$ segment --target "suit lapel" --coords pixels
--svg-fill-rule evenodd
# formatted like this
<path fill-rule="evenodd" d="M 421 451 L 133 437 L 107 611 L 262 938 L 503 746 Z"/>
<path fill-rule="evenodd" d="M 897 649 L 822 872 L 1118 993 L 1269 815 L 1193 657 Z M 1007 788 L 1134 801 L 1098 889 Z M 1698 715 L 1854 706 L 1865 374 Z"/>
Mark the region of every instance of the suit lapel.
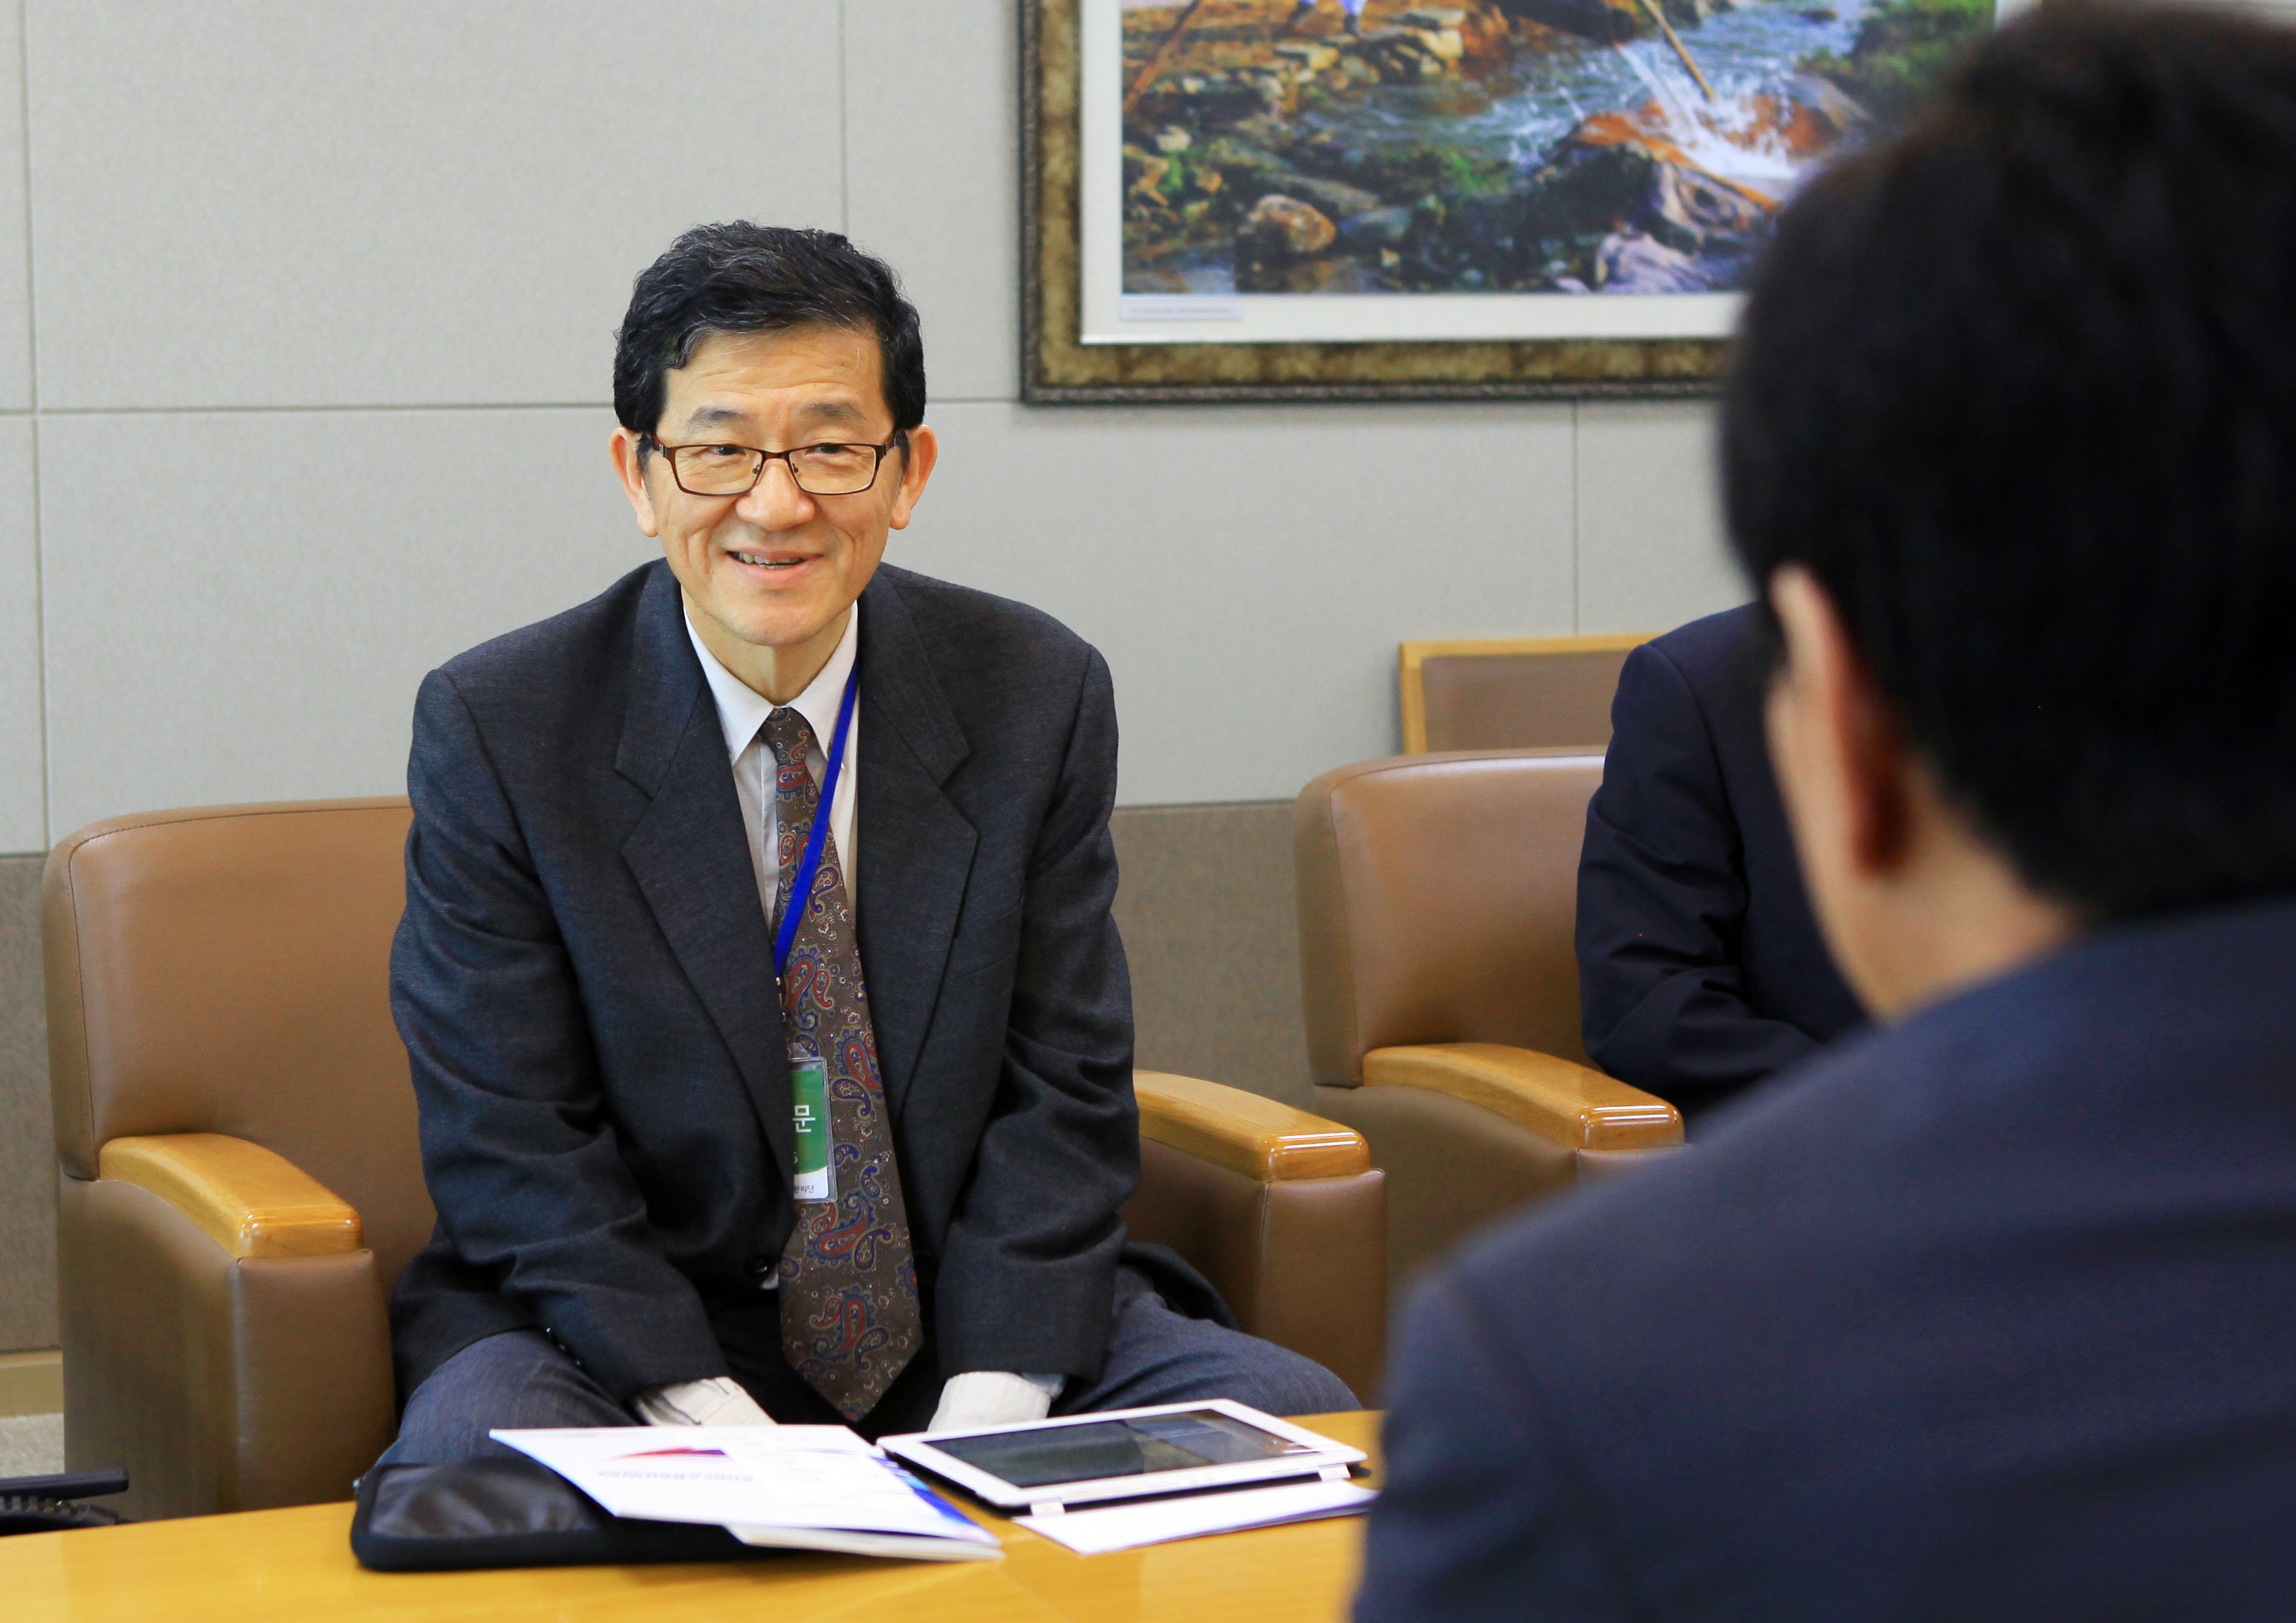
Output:
<path fill-rule="evenodd" d="M 622 854 L 669 946 L 730 1050 L 778 1166 L 791 1164 L 791 1108 L 778 1007 L 773 991 L 771 948 L 718 715 L 686 635 L 675 578 L 660 564 L 641 602 L 634 654 L 634 684 L 616 767 L 653 798 L 622 846 Z"/>
<path fill-rule="evenodd" d="M 860 600 L 861 729 L 857 828 L 859 880 L 856 906 L 863 967 L 889 1104 L 898 1115 L 913 1077 L 936 1004 L 942 974 L 958 922 L 978 833 L 941 787 L 968 749 L 932 670 L 928 649 L 898 588 L 898 571 L 882 570 Z"/>

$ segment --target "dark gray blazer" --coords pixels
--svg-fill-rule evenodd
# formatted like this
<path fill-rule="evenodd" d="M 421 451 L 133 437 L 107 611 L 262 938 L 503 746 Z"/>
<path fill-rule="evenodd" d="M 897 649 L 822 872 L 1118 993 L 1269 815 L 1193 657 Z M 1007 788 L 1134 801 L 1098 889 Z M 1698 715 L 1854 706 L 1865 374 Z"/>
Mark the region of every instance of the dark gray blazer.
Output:
<path fill-rule="evenodd" d="M 440 1225 L 398 1283 L 391 1311 L 402 1394 L 463 1345 L 504 1328 L 543 1326 L 614 1395 L 727 1373 L 710 1314 L 755 1291 L 789 1233 L 791 1102 L 767 939 L 720 725 L 666 564 L 653 562 L 582 606 L 463 653 L 425 678 L 414 717 L 407 907 L 393 948 L 391 995 L 418 1092 L 424 1162 Z M 1118 752 L 1111 683 L 1101 656 L 1062 625 L 1025 606 L 887 567 L 861 596 L 857 920 L 860 944 L 928 1319 L 943 1375 L 985 1368 L 1094 1376 L 1104 1355 L 1124 1201 L 1138 1168 L 1128 975 L 1110 909 L 1118 879 L 1109 827 Z"/>
<path fill-rule="evenodd" d="M 1793 1085 L 1746 1102 L 1701 1146 L 1498 1229 L 1456 1257 L 1422 1289 L 1390 1357 L 1385 1487 L 1370 1521 L 1358 1623 L 1787 1620 L 2285 1619 L 2296 1592 L 2296 901 L 2284 897 L 2113 928 L 1820 1055 Z"/>
<path fill-rule="evenodd" d="M 1585 1047 L 1604 1070 L 1673 1102 L 1692 1117 L 1814 1054 L 1861 1025 L 1864 1011 L 1837 970 L 1813 917 L 1766 742 L 1763 709 L 1771 656 L 1758 605 L 1749 604 L 1689 623 L 1636 650 L 1624 665 L 1612 708 L 1613 733 L 1601 787 L 1590 801 L 1579 874 L 1576 930 Z"/>

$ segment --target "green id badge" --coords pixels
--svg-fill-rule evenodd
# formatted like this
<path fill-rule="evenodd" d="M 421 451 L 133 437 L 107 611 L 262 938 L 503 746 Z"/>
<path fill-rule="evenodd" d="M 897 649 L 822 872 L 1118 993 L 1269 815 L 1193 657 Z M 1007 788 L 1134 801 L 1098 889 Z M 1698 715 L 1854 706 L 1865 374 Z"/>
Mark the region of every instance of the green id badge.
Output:
<path fill-rule="evenodd" d="M 793 1198 L 799 1201 L 826 1201 L 834 1198 L 831 1149 L 831 1123 L 827 1094 L 827 1069 L 825 1061 L 816 1054 L 791 1053 L 790 1066 L 793 1106 Z"/>

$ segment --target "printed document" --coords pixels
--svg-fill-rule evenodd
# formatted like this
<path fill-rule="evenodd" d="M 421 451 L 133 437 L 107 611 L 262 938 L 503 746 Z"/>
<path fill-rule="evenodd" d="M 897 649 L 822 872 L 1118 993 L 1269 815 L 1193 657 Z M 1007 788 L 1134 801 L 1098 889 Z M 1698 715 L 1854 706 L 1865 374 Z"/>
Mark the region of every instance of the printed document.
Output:
<path fill-rule="evenodd" d="M 614 1515 L 636 1519 L 719 1525 L 749 1544 L 940 1560 L 996 1559 L 1003 1553 L 998 1540 L 856 1433 L 838 1425 L 753 1427 L 627 1427 L 492 1431 L 492 1437 L 553 1470 Z"/>

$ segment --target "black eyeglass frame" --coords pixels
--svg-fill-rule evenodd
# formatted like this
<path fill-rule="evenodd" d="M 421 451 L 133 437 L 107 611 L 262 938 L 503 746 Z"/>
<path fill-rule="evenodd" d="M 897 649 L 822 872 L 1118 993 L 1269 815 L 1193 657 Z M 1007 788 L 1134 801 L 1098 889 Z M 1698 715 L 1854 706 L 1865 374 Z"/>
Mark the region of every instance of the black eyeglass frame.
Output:
<path fill-rule="evenodd" d="M 661 453 L 671 470 L 673 480 L 683 493 L 703 499 L 737 498 L 748 495 L 760 482 L 768 465 L 776 459 L 786 463 L 795 488 L 808 496 L 837 496 L 863 494 L 873 488 L 887 453 L 898 447 L 906 452 L 907 430 L 897 430 L 890 439 L 881 444 L 860 446 L 875 453 L 870 479 L 862 486 L 848 491 L 816 492 L 804 486 L 792 459 L 794 455 L 828 444 L 854 447 L 857 442 L 843 441 L 817 442 L 775 452 L 727 442 L 709 441 L 668 446 L 650 434 L 641 436 L 641 446 Z M 686 449 L 738 448 L 758 457 L 750 484 L 737 490 L 698 492 L 684 484 L 675 453 Z"/>

